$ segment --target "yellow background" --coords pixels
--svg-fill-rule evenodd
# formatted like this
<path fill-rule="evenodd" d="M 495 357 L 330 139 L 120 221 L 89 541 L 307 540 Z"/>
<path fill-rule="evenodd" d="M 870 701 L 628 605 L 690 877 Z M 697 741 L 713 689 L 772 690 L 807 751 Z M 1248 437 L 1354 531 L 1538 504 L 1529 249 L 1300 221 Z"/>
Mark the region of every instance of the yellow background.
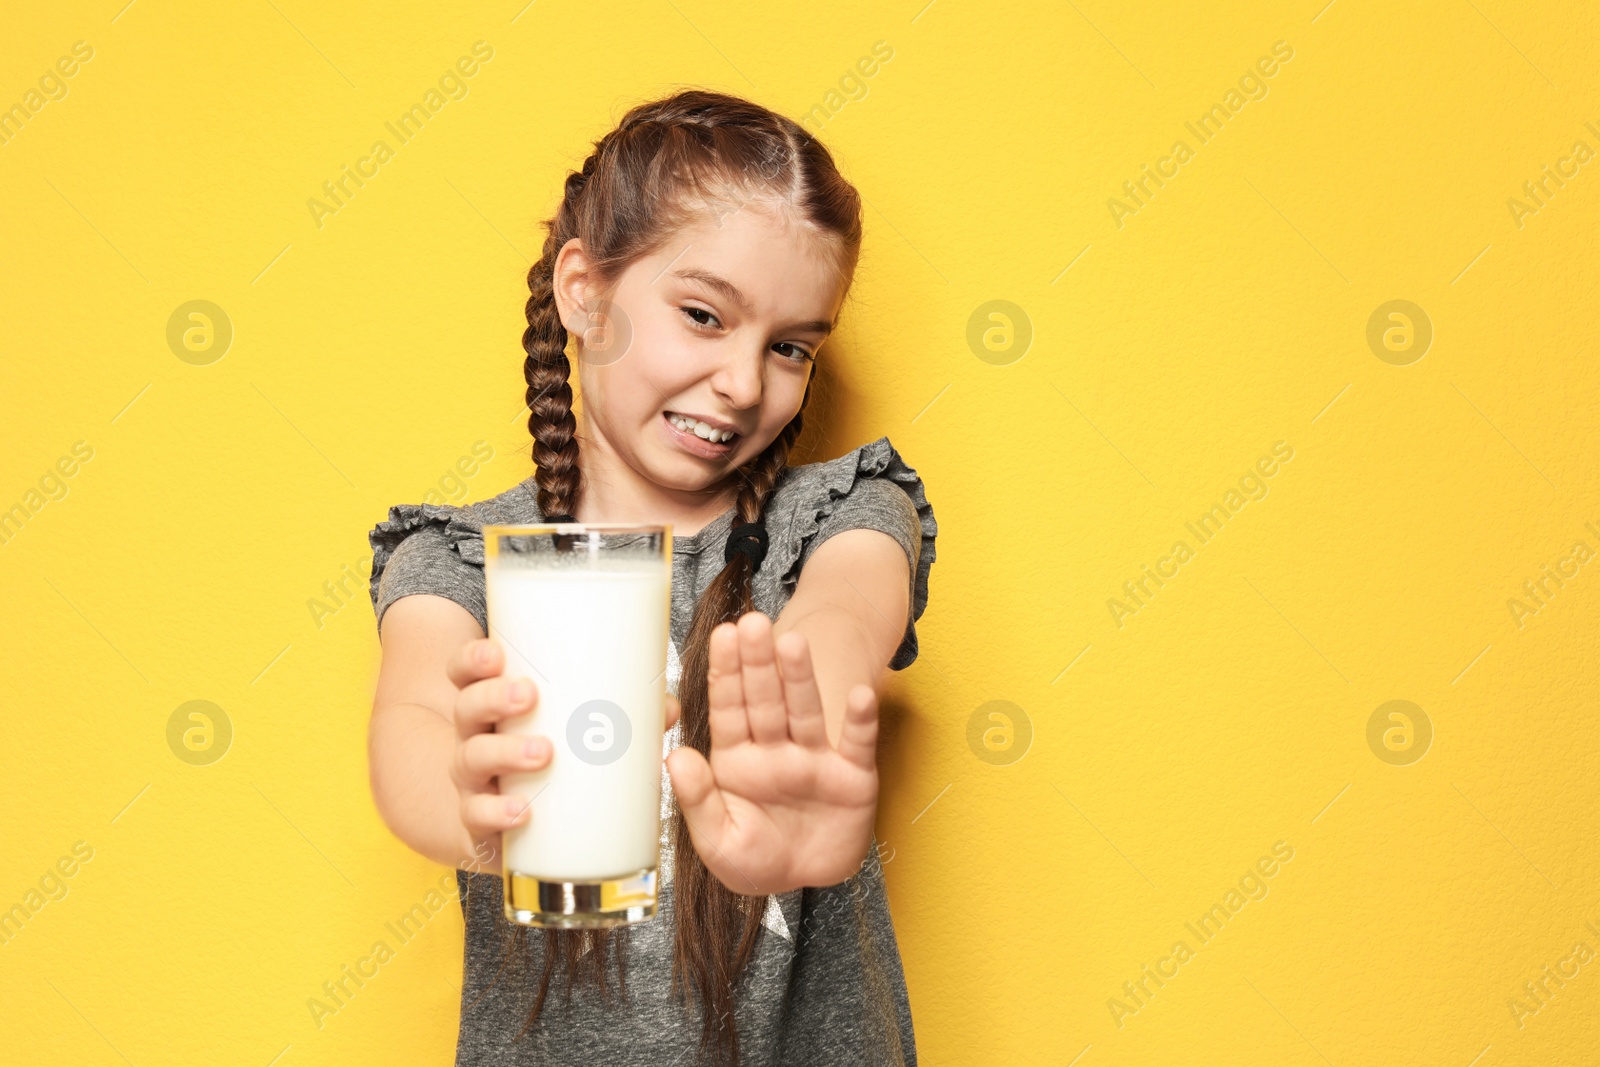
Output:
<path fill-rule="evenodd" d="M 935 1064 L 1600 1064 L 1600 958 L 1519 1023 L 1508 1003 L 1581 943 L 1600 953 L 1600 877 L 1595 848 L 1600 563 L 1590 562 L 1520 628 L 1506 602 L 1580 540 L 1600 551 L 1600 382 L 1594 358 L 1600 163 L 1593 160 L 1519 227 L 1506 203 L 1600 126 L 1594 11 L 1562 3 L 1274 4 L 801 4 L 776 12 L 718 3 L 388 5 L 111 3 L 33 6 L 0 36 L 0 106 L 18 102 L 79 39 L 95 53 L 0 151 L 3 239 L 0 509 L 19 503 L 80 439 L 94 454 L 0 551 L 6 703 L 0 908 L 19 901 L 80 840 L 95 853 L 0 951 L 0 1044 L 17 1063 L 448 1063 L 456 1039 L 462 922 L 452 902 L 319 1029 L 306 1005 L 446 875 L 387 834 L 367 791 L 365 729 L 379 650 L 366 591 L 366 533 L 392 503 L 422 500 L 480 440 L 497 456 L 447 500 L 485 499 L 531 473 L 520 407 L 523 277 L 566 174 L 630 104 L 687 83 L 726 89 L 811 121 L 868 200 L 864 257 L 802 458 L 827 458 L 884 433 L 925 478 L 941 529 L 919 662 L 888 683 L 879 830 L 921 1054 Z M 480 39 L 495 56 L 320 229 L 306 205 Z M 1294 458 L 1120 628 L 1106 606 L 1280 440 Z M 1435 333 L 1422 359 L 1393 366 L 1367 346 L 1368 317 L 1394 298 L 1420 305 Z M 234 734 L 219 762 L 189 766 L 167 746 L 168 718 L 191 699 L 221 706 Z M 167 319 L 192 299 L 222 307 L 235 334 L 223 358 L 198 367 L 168 348 Z M 1367 745 L 1368 718 L 1395 698 L 1420 706 L 1434 733 L 1423 759 L 1393 766 Z M 1294 53 L 1207 145 L 1185 130 L 1280 40 Z M 1185 931 L 1281 840 L 1294 855 L 1208 944 Z M 1032 345 L 980 360 L 968 322 L 991 299 L 1021 307 Z M 1107 203 L 1182 137 L 1194 157 L 1119 228 Z M 1033 736 L 1020 760 L 968 744 L 969 719 L 998 699 Z M 1193 958 L 1119 1026 L 1108 1003 L 1182 939 Z M 319 626 L 307 604 L 348 567 L 361 578 Z M 894 53 L 869 79 L 848 76 L 879 40 Z"/>

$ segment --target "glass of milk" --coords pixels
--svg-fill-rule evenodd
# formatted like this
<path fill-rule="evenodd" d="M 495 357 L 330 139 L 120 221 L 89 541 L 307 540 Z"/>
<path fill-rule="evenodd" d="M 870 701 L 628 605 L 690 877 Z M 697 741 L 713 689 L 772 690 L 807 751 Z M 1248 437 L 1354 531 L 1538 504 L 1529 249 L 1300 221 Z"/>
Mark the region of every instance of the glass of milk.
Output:
<path fill-rule="evenodd" d="M 530 677 L 539 692 L 533 711 L 500 723 L 498 733 L 544 735 L 552 744 L 551 762 L 540 771 L 500 775 L 499 792 L 530 800 L 530 821 L 501 835 L 505 911 L 508 921 L 538 927 L 585 928 L 616 926 L 648 919 L 656 913 L 660 831 L 661 767 L 671 583 L 671 526 L 603 523 L 484 526 L 485 572 L 489 635 L 505 649 L 505 675 Z"/>

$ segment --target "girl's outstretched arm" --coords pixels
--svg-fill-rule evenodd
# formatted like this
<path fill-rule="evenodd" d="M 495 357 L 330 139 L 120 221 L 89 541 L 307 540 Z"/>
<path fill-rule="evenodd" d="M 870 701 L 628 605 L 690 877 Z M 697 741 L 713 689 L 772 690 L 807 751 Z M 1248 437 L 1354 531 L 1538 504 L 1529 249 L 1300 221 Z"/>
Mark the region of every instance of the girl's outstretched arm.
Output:
<path fill-rule="evenodd" d="M 795 592 L 772 627 L 774 640 L 793 629 L 807 637 L 830 742 L 837 746 L 849 692 L 858 684 L 876 688 L 901 640 L 910 618 L 910 564 L 904 549 L 888 534 L 864 527 L 835 534 L 815 549 L 802 570 Z"/>
<path fill-rule="evenodd" d="M 753 895 L 840 883 L 857 871 L 871 841 L 877 794 L 876 743 L 878 708 L 876 687 L 903 636 L 910 611 L 910 563 L 897 541 L 877 530 L 861 529 L 834 534 L 814 551 L 776 625 L 755 611 L 713 630 L 709 655 L 711 759 L 686 746 L 673 751 L 667 764 L 695 846 L 708 868 L 734 892 Z"/>
<path fill-rule="evenodd" d="M 369 770 L 374 800 L 381 817 L 392 832 L 415 851 L 442 864 L 459 867 L 481 860 L 483 870 L 498 870 L 498 855 L 479 852 L 463 817 L 464 799 L 452 773 L 465 728 L 457 721 L 456 709 L 463 688 L 452 676 L 452 666 L 477 663 L 477 678 L 493 678 L 501 667 L 498 648 L 484 650 L 496 656 L 493 664 L 460 654 L 488 644 L 472 614 L 449 599 L 432 595 L 411 595 L 393 602 L 383 617 L 381 633 L 382 657 L 369 729 Z"/>

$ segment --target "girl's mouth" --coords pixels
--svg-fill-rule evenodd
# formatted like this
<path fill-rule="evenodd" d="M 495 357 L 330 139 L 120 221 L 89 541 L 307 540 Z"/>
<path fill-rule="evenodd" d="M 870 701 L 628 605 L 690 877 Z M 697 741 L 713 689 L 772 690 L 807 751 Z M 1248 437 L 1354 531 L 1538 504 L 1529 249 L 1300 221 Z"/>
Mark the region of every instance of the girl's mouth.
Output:
<path fill-rule="evenodd" d="M 715 442 L 702 437 L 691 428 L 696 422 L 674 412 L 664 411 L 662 416 L 663 424 L 670 440 L 689 453 L 706 459 L 719 459 L 727 457 L 741 439 L 741 435 L 735 434 L 723 441 Z"/>

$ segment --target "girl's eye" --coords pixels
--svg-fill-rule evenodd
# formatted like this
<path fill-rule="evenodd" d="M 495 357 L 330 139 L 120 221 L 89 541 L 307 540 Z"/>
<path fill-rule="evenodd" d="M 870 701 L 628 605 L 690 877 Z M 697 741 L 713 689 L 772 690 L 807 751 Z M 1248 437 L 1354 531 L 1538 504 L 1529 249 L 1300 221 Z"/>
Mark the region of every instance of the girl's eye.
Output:
<path fill-rule="evenodd" d="M 804 349 L 789 343 L 781 343 L 774 348 L 787 348 L 791 350 L 793 354 L 788 357 L 797 361 L 804 362 L 809 362 L 814 358 Z"/>
<path fill-rule="evenodd" d="M 684 312 L 697 327 L 706 328 L 708 324 L 694 317 L 697 314 L 706 316 L 715 322 L 715 317 L 712 313 L 705 309 L 693 306 L 683 306 L 679 309 Z"/>

